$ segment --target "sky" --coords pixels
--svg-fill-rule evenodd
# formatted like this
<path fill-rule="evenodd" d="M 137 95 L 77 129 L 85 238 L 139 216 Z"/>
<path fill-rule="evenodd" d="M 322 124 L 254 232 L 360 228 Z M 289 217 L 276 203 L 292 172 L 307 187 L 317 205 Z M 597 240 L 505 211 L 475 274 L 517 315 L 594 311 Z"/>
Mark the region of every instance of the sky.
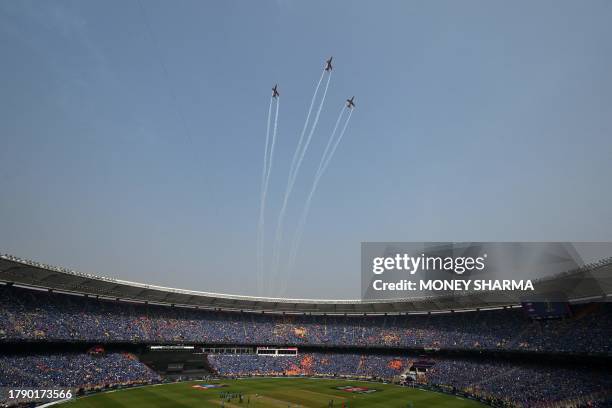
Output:
<path fill-rule="evenodd" d="M 356 1 L 157 1 L 4 1 L 0 2 L 0 251 L 89 273 L 152 284 L 221 293 L 309 298 L 355 299 L 360 295 L 360 242 L 373 241 L 612 241 L 612 2 L 608 1 Z M 271 173 L 265 228 L 266 265 L 269 269 L 274 232 L 291 161 L 324 60 L 334 55 L 334 69 L 321 117 L 290 198 L 285 226 L 280 276 L 289 283 L 282 293 L 269 278 L 262 291 L 257 288 L 256 249 L 262 166 L 270 88 L 277 82 L 281 93 L 278 140 Z M 287 251 L 319 160 L 344 99 L 354 94 L 357 105 L 343 139 L 315 194 L 294 269 L 286 268 Z"/>

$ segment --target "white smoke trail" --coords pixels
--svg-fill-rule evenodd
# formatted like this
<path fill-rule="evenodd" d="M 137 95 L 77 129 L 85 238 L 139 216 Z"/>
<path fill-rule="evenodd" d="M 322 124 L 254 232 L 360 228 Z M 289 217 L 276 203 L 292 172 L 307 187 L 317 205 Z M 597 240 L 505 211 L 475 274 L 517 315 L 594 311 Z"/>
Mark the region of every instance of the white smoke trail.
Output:
<path fill-rule="evenodd" d="M 294 153 L 290 167 L 289 175 L 289 179 L 291 179 L 295 166 L 297 159 L 302 148 L 303 141 L 308 125 L 314 104 L 321 84 L 326 71 L 324 69 L 321 75 L 315 88 L 314 94 L 313 94 L 304 125 L 298 141 L 298 144 Z"/>
<path fill-rule="evenodd" d="M 326 71 L 323 70 L 319 79 L 316 85 L 307 114 L 304 125 L 297 144 L 292 160 L 290 167 L 287 186 L 284 194 L 285 198 L 288 194 L 288 192 L 290 183 L 293 177 L 293 172 L 302 147 L 304 137 L 309 124 L 310 118 L 319 89 Z M 278 219 L 284 217 L 284 211 L 282 211 Z M 276 239 L 273 251 L 277 251 Z M 263 259 L 262 261 L 262 272 L 263 270 Z M 263 247 L 262 249 L 262 258 L 263 256 Z M 273 252 L 273 258 L 276 256 Z M 286 201 L 286 198 L 283 199 Z"/>
<path fill-rule="evenodd" d="M 271 144 L 268 162 L 268 166 L 264 189 L 262 206 L 265 210 L 268 188 L 271 174 L 273 163 L 275 147 L 277 136 L 278 125 L 278 121 L 280 106 L 280 96 L 277 96 L 276 101 L 276 107 L 275 114 L 273 131 L 271 140 Z M 263 242 L 261 246 L 262 250 L 262 268 L 263 266 L 263 251 L 264 247 Z M 263 241 L 264 234 L 262 233 L 262 243 Z M 262 224 L 262 230 L 263 232 L 263 222 Z M 262 274 L 263 276 L 263 269 Z"/>
<path fill-rule="evenodd" d="M 319 120 L 320 115 L 326 96 L 329 86 L 331 78 L 331 71 L 330 71 L 324 92 L 316 114 L 314 121 L 307 138 L 299 159 L 294 170 L 293 178 L 291 182 L 291 190 L 295 182 L 302 162 L 304 158 L 317 125 Z"/>
<path fill-rule="evenodd" d="M 330 152 L 329 150 L 344 112 L 345 108 L 343 108 L 339 115 L 325 150 L 323 154 L 312 185 L 304 206 L 296 231 L 289 255 L 288 273 L 291 273 L 295 264 L 298 249 L 300 245 L 302 236 L 313 197 L 318 187 L 320 180 L 334 155 L 337 148 L 345 133 L 352 114 L 353 110 L 351 109 L 340 134 L 333 145 Z"/>
<path fill-rule="evenodd" d="M 268 113 L 264 155 L 262 171 L 261 189 L 260 196 L 260 209 L 258 222 L 256 255 L 257 259 L 257 280 L 258 290 L 261 294 L 263 283 L 263 258 L 264 220 L 265 207 L 264 209 L 266 183 L 268 168 L 268 156 L 270 133 L 270 127 L 272 111 L 273 98 L 270 98 L 269 108 Z"/>
<path fill-rule="evenodd" d="M 350 109 L 349 114 L 341 132 L 332 149 L 324 165 L 321 170 L 321 175 L 325 171 L 335 152 L 345 133 L 351 117 L 354 110 Z"/>
<path fill-rule="evenodd" d="M 327 159 L 328 154 L 333 143 L 341 120 L 346 110 L 345 106 L 343 105 L 340 111 L 323 153 L 321 157 L 319 165 L 316 171 L 311 189 L 302 211 L 291 247 L 289 255 L 288 270 L 288 274 L 291 273 L 296 260 L 297 252 L 301 239 L 307 216 L 308 215 L 311 202 L 318 185 L 318 181 L 322 174 L 322 169 Z M 286 282 L 283 282 L 283 288 L 281 292 L 285 290 L 286 286 Z M 287 282 L 289 278 L 287 275 Z"/>
<path fill-rule="evenodd" d="M 336 133 L 341 120 L 346 110 L 344 104 L 340 111 L 329 139 L 327 144 L 322 155 L 319 165 L 315 174 L 315 180 L 326 160 L 329 150 L 332 145 Z"/>
<path fill-rule="evenodd" d="M 327 92 L 329 87 L 331 76 L 331 72 L 330 72 L 321 101 L 318 108 L 316 116 L 306 141 L 299 154 L 299 158 L 293 167 L 293 172 L 290 171 L 289 177 L 282 204 L 279 214 L 274 243 L 273 251 L 271 273 L 272 283 L 273 285 L 277 277 L 280 260 L 280 248 L 283 234 L 284 220 L 287 208 L 288 201 L 292 191 L 303 160 L 313 135 L 320 116 L 321 111 L 324 104 Z M 319 87 L 321 80 L 317 86 L 317 92 Z M 295 158 L 298 152 L 297 149 L 294 158 Z M 310 108 L 309 110 L 308 118 L 310 115 Z M 300 143 L 298 143 L 298 148 L 300 147 Z"/>
<path fill-rule="evenodd" d="M 274 151 L 277 134 L 278 124 L 278 120 L 280 105 L 280 95 L 276 99 L 276 107 L 274 124 L 272 138 L 271 140 L 270 157 L 268 165 L 268 172 L 266 178 L 266 183 L 264 197 L 265 201 L 266 194 L 273 162 Z"/>

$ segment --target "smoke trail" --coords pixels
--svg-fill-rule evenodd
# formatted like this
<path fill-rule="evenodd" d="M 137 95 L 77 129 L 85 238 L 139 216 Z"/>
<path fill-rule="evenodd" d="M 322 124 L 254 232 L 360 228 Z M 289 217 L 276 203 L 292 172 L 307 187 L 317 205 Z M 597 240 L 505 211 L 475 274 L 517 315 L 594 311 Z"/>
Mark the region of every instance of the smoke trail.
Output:
<path fill-rule="evenodd" d="M 274 151 L 277 134 L 278 124 L 278 120 L 280 105 L 280 96 L 278 96 L 276 100 L 276 107 L 274 124 L 270 152 L 270 157 L 268 165 L 268 170 L 266 178 L 266 183 L 264 197 L 264 201 L 266 196 L 270 176 L 273 162 Z"/>
<path fill-rule="evenodd" d="M 270 175 L 272 172 L 272 165 L 274 162 L 274 148 L 276 144 L 276 139 L 278 128 L 278 113 L 280 110 L 280 95 L 276 99 L 276 112 L 274 115 L 274 129 L 272 132 L 272 138 L 270 150 L 270 156 L 268 160 L 268 171 L 266 176 L 266 180 L 264 188 L 263 199 L 263 207 L 266 208 L 266 197 L 268 193 L 268 186 L 270 183 Z M 263 242 L 262 244 L 262 267 L 263 265 Z M 262 234 L 262 243 L 263 241 L 263 232 Z M 262 225 L 262 231 L 263 229 L 263 223 Z M 262 273 L 263 276 L 263 270 Z"/>
<path fill-rule="evenodd" d="M 324 165 L 333 142 L 334 142 L 337 131 L 342 118 L 346 110 L 343 104 L 325 148 L 320 160 L 320 162 L 315 174 L 312 187 L 304 206 L 296 231 L 289 256 L 289 264 L 288 271 L 291 272 L 297 253 L 297 248 L 301 240 L 302 230 L 306 221 L 306 215 L 308 214 L 311 200 L 317 187 L 318 181 L 321 175 L 321 170 Z"/>
<path fill-rule="evenodd" d="M 289 198 L 295 183 L 301 165 L 317 125 L 321 111 L 325 101 L 331 78 L 331 71 L 328 77 L 323 95 L 321 100 L 311 129 L 297 161 L 293 169 L 293 172 L 290 171 L 287 187 L 285 192 L 281 209 L 279 215 L 274 242 L 271 272 L 273 280 L 277 278 L 280 259 L 280 247 L 282 239 L 285 215 Z M 296 154 L 299 152 L 296 149 Z M 309 117 L 310 115 L 310 108 L 309 110 Z"/>
<path fill-rule="evenodd" d="M 316 100 L 316 97 L 326 71 L 324 69 L 321 75 L 316 86 L 308 111 L 304 126 L 299 138 L 297 147 L 294 153 L 290 167 L 289 175 L 289 179 L 291 179 L 293 174 L 296 162 L 297 159 L 301 150 L 303 141 L 308 125 L 314 104 Z"/>
<path fill-rule="evenodd" d="M 264 224 L 265 202 L 265 195 L 268 167 L 268 156 L 270 133 L 270 127 L 272 111 L 273 98 L 270 98 L 270 102 L 267 119 L 267 125 L 262 173 L 260 200 L 260 208 L 258 225 L 257 236 L 257 283 L 260 294 L 262 290 L 263 268 L 263 254 Z"/>
<path fill-rule="evenodd" d="M 302 151 L 299 159 L 294 170 L 293 178 L 291 182 L 291 190 L 295 183 L 299 169 L 304 158 L 317 125 L 319 120 L 320 115 L 326 96 L 331 78 L 331 72 L 330 72 L 319 107 L 318 108 L 316 116 Z"/>
<path fill-rule="evenodd" d="M 328 153 L 333 141 L 339 125 L 341 120 L 344 115 L 345 109 L 344 104 L 340 111 L 332 132 L 325 148 L 318 167 L 315 173 L 315 179 L 321 170 L 325 162 Z"/>
<path fill-rule="evenodd" d="M 351 109 L 340 134 L 333 145 L 330 152 L 329 150 L 345 110 L 344 106 L 339 115 L 325 150 L 323 154 L 310 191 L 305 203 L 296 231 L 290 252 L 289 259 L 288 271 L 290 274 L 296 262 L 297 252 L 302 239 L 303 232 L 313 197 L 318 187 L 319 182 L 334 155 L 337 148 L 345 133 L 352 114 L 353 110 Z"/>
<path fill-rule="evenodd" d="M 318 184 L 318 180 L 321 176 L 321 170 L 324 165 L 333 142 L 334 142 L 337 131 L 342 118 L 346 110 L 343 104 L 340 111 L 323 153 L 321 157 L 320 162 L 315 174 L 312 187 L 305 204 L 296 229 L 289 256 L 288 269 L 288 273 L 291 273 L 294 265 L 297 254 L 297 250 L 301 241 L 302 232 L 305 225 L 307 215 L 309 211 L 311 201 Z M 286 282 L 283 282 L 283 292 L 286 286 Z M 287 277 L 287 282 L 290 277 Z"/>
<path fill-rule="evenodd" d="M 300 135 L 291 163 L 289 173 L 287 186 L 284 195 L 284 202 L 286 202 L 288 193 L 293 175 L 294 169 L 300 153 L 305 135 L 306 133 L 314 105 L 318 92 L 326 71 L 324 69 L 315 87 L 315 90 L 312 97 L 303 128 Z M 275 259 L 278 245 L 276 241 L 280 241 L 280 238 L 276 238 L 273 251 L 273 259 Z M 279 215 L 279 221 L 284 217 L 284 208 Z M 276 235 L 278 236 L 278 226 Z M 262 258 L 263 256 L 263 246 L 262 248 Z M 282 221 L 278 222 L 282 224 Z M 263 264 L 262 266 L 262 272 L 263 270 Z"/>
<path fill-rule="evenodd" d="M 325 171 L 335 152 L 345 133 L 351 117 L 354 110 L 350 109 L 349 114 L 341 132 L 333 147 L 331 152 L 328 157 L 324 165 L 321 170 L 321 175 Z"/>

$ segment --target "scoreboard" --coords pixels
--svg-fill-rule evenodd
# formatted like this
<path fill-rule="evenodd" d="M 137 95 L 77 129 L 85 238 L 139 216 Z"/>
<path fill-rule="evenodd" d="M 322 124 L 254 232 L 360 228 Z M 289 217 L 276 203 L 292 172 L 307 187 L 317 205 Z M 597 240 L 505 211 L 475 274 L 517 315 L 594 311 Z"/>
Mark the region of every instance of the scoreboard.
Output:
<path fill-rule="evenodd" d="M 289 356 L 293 355 L 294 356 L 298 354 L 298 347 L 257 347 L 256 352 L 257 355 L 280 356 Z"/>

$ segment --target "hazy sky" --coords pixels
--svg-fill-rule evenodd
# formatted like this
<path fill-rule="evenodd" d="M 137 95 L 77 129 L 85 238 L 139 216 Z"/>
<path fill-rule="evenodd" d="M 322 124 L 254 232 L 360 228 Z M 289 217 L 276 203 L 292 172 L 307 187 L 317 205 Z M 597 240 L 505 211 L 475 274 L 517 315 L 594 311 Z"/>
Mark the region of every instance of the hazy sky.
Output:
<path fill-rule="evenodd" d="M 0 251 L 107 276 L 192 289 L 241 294 L 255 294 L 255 247 L 265 126 L 271 86 L 278 82 L 282 93 L 278 144 L 271 178 L 266 235 L 271 238 L 287 178 L 288 168 L 323 61 L 333 54 L 335 67 L 321 120 L 289 204 L 285 237 L 290 238 L 323 148 L 344 98 L 355 94 L 357 106 L 347 132 L 315 196 L 287 297 L 358 298 L 360 241 L 441 241 L 612 240 L 612 2 L 608 1 L 204 1 L 30 1 L 0 0 Z"/>

